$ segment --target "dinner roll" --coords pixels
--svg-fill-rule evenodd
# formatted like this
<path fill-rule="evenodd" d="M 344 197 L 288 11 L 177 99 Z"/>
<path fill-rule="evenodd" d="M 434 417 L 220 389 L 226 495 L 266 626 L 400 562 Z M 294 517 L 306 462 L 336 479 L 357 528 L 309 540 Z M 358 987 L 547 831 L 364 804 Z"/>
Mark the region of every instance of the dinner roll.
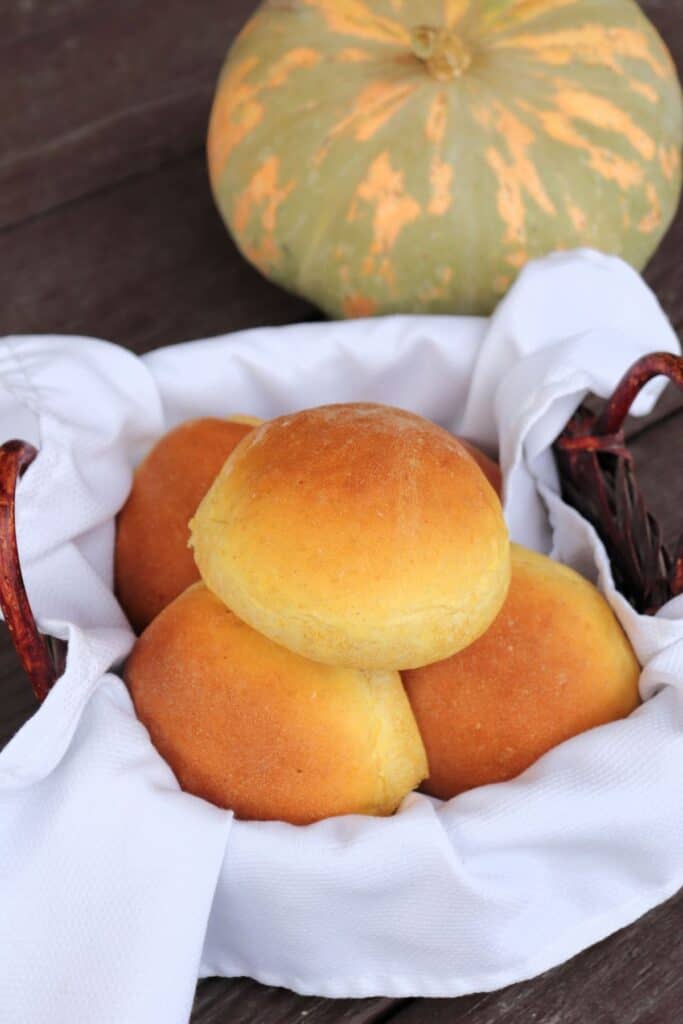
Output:
<path fill-rule="evenodd" d="M 427 751 L 431 777 L 423 788 L 432 795 L 446 799 L 477 786 L 507 780 L 519 774 L 552 747 L 585 730 L 627 716 L 639 705 L 639 666 L 632 647 L 606 600 L 593 585 L 574 571 L 543 556 L 513 545 L 511 586 L 505 604 L 489 630 L 470 647 L 448 659 L 402 675 Z"/>
<path fill-rule="evenodd" d="M 118 598 L 136 632 L 140 632 L 163 608 L 189 585 L 200 578 L 188 544 L 188 522 L 234 446 L 254 427 L 250 418 L 237 417 L 233 420 L 205 418 L 187 422 L 172 430 L 158 441 L 137 469 L 130 494 L 117 519 L 115 551 L 115 587 Z"/>
<path fill-rule="evenodd" d="M 315 408 L 274 420 L 258 428 L 233 452 L 190 523 L 195 558 L 205 584 L 245 621 L 276 642 L 319 662 L 369 669 L 410 668 L 440 659 L 469 644 L 487 628 L 503 603 L 509 581 L 509 544 L 499 499 L 474 460 L 451 434 L 430 422 L 408 412 L 375 404 L 349 404 Z"/>
<path fill-rule="evenodd" d="M 397 672 L 369 672 L 319 665 L 274 644 L 242 622 L 201 584 L 194 584 L 162 612 L 139 639 L 128 662 L 125 673 L 139 719 L 147 726 L 154 744 L 185 790 L 235 812 L 242 819 L 277 819 L 301 825 L 339 814 L 392 814 L 404 796 L 424 778 L 427 770 L 424 748 Z"/>

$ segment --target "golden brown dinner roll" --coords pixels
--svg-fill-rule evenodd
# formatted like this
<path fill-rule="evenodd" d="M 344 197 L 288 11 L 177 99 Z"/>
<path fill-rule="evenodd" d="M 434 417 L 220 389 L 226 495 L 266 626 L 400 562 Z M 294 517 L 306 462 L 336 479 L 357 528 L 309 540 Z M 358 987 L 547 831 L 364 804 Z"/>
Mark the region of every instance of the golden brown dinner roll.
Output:
<path fill-rule="evenodd" d="M 476 786 L 503 781 L 518 775 L 552 747 L 585 730 L 629 715 L 639 703 L 638 681 L 640 669 L 630 643 L 609 606 L 597 589 L 576 572 L 543 556 L 513 545 L 511 586 L 505 604 L 489 630 L 471 646 L 446 660 L 402 675 L 427 751 L 431 777 L 423 788 L 432 795 L 446 799 Z"/>
<path fill-rule="evenodd" d="M 393 812 L 404 796 L 425 777 L 427 769 L 424 749 L 397 672 L 369 672 L 319 665 L 274 644 L 242 622 L 200 583 L 189 588 L 157 617 L 137 642 L 125 671 L 137 714 L 185 790 L 234 811 L 241 819 L 276 819 L 301 825 L 334 815 L 351 813 L 385 815 Z"/>
<path fill-rule="evenodd" d="M 315 661 L 373 669 L 416 667 L 448 655 L 470 643 L 486 629 L 502 605 L 509 582 L 509 543 L 499 500 L 480 469 L 454 437 L 434 424 L 402 410 L 371 404 L 350 404 L 316 408 L 277 419 L 257 428 L 229 458 L 191 522 L 192 543 L 202 579 L 239 617 L 273 640 Z"/>
<path fill-rule="evenodd" d="M 228 420 L 207 418 L 186 422 L 161 438 L 137 469 L 130 494 L 117 519 L 115 554 L 115 585 L 117 596 L 134 629 L 139 632 L 172 600 L 200 576 L 187 543 L 189 536 L 188 523 L 229 454 L 256 423 L 249 418 L 237 417 Z"/>

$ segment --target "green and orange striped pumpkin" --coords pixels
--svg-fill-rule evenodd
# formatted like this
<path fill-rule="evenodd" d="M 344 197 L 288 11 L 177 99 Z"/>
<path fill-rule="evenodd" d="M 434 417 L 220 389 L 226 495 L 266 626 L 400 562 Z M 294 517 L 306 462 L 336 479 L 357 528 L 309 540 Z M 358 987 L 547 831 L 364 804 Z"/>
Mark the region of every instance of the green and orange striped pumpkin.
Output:
<path fill-rule="evenodd" d="M 680 85 L 667 49 L 634 0 L 267 0 L 244 28 L 230 52 L 219 81 L 209 126 L 208 157 L 211 181 L 220 211 L 244 255 L 268 277 L 314 302 L 333 317 L 402 312 L 489 313 L 527 260 L 555 250 L 586 245 L 621 255 L 639 269 L 652 254 L 673 216 L 680 191 L 683 120 Z"/>

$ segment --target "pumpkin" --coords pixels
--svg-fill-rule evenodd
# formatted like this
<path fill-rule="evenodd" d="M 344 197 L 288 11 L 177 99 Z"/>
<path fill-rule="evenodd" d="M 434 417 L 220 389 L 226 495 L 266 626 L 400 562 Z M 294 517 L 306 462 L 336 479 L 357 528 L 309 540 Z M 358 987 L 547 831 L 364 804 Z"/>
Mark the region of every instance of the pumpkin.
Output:
<path fill-rule="evenodd" d="M 639 269 L 646 263 L 672 219 L 681 187 L 682 96 L 674 65 L 660 37 L 633 0 L 267 0 L 246 25 L 229 54 L 218 84 L 208 133 L 208 165 L 216 202 L 241 251 L 263 274 L 315 303 L 331 316 L 359 316 L 397 312 L 488 314 L 528 260 L 559 249 L 589 246 L 620 255 Z"/>

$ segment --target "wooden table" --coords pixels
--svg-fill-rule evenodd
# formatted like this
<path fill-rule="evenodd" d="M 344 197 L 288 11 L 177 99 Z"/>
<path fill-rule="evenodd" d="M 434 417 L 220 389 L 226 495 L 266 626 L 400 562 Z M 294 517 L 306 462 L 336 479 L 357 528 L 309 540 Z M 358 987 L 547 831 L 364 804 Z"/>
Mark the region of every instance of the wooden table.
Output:
<path fill-rule="evenodd" d="M 0 332 L 63 332 L 108 338 L 139 353 L 161 345 L 249 326 L 297 321 L 316 317 L 315 309 L 264 282 L 238 255 L 222 227 L 208 192 L 202 143 L 214 81 L 227 45 L 255 4 L 251 0 L 6 0 L 0 6 Z M 300 997 L 245 980 L 210 980 L 199 985 L 192 1021 L 198 1024 L 265 1022 L 269 1024 L 357 1024 L 445 1022 L 533 1024 L 679 1024 L 683 1019 L 683 894 L 630 928 L 542 977 L 495 994 L 440 1001 L 330 1001 Z M 683 444 L 683 404 L 669 393 L 647 425 L 634 428 L 634 450 L 653 505 L 671 538 L 683 519 L 683 473 L 674 471 L 673 452 Z M 646 275 L 680 333 L 683 322 L 683 215 L 679 218 Z M 36 710 L 27 684 L 4 634 L 0 649 L 0 746 Z M 644 4 L 683 68 L 683 0 L 648 0 Z"/>

